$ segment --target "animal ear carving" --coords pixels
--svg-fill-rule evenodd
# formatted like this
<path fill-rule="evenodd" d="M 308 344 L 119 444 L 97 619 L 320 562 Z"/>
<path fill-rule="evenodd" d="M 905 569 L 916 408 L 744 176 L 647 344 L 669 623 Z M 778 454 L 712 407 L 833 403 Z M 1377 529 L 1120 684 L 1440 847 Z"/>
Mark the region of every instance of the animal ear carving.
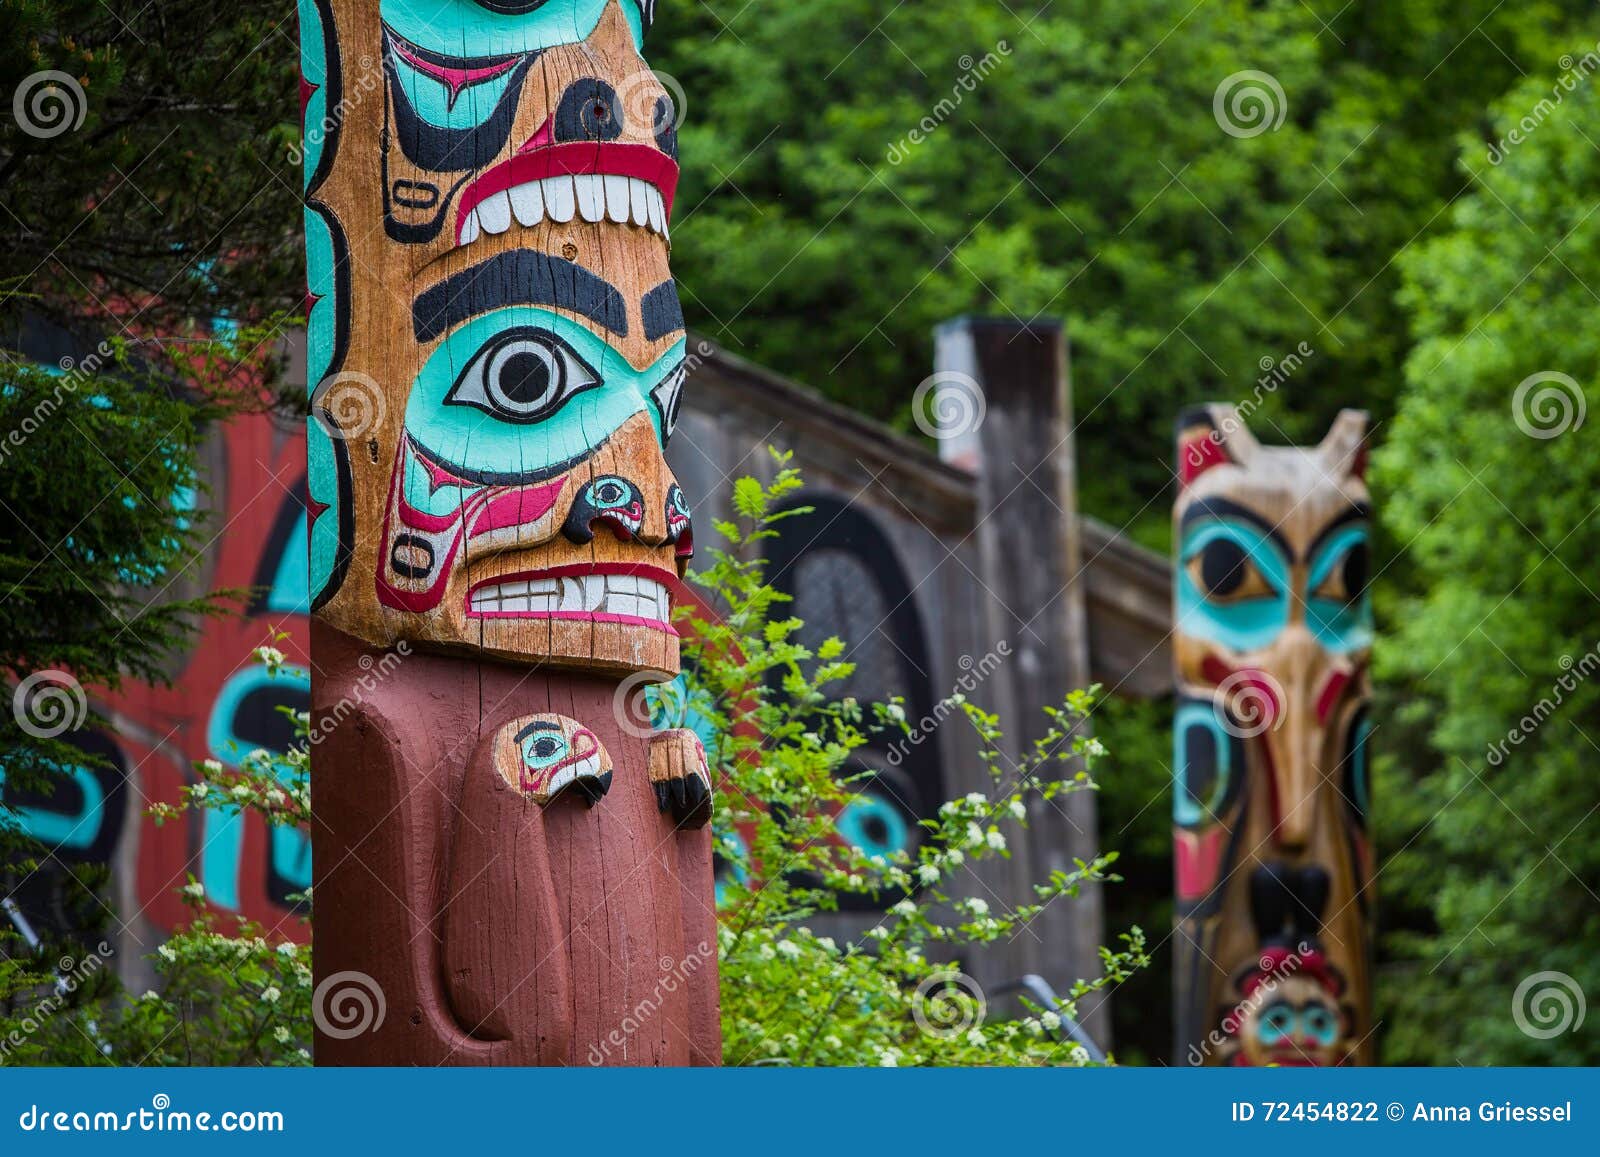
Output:
<path fill-rule="evenodd" d="M 1353 409 L 1343 409 L 1339 414 L 1329 431 L 1317 448 L 1317 453 L 1328 475 L 1333 478 L 1349 476 L 1364 480 L 1367 461 L 1366 438 L 1369 420 L 1367 412 Z"/>
<path fill-rule="evenodd" d="M 1234 407 L 1219 403 L 1208 403 L 1187 409 L 1180 414 L 1177 424 L 1177 469 L 1180 485 L 1185 486 L 1213 467 L 1225 464 L 1247 464 L 1259 446 Z"/>

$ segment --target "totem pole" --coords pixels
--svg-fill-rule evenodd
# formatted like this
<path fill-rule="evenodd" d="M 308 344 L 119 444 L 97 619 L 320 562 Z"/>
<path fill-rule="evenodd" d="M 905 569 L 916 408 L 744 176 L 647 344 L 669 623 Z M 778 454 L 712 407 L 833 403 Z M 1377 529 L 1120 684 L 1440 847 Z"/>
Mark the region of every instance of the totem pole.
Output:
<path fill-rule="evenodd" d="M 1179 420 L 1174 639 L 1178 694 L 1175 723 L 1176 1049 L 1179 1064 L 1314 1065 L 1371 1063 L 1370 952 L 1372 855 L 1368 833 L 1367 711 L 1372 620 L 1367 590 L 1369 498 L 1364 480 L 1366 416 L 1345 410 L 1315 448 L 1261 446 L 1229 405 L 1186 411 Z"/>
<path fill-rule="evenodd" d="M 694 732 L 641 726 L 632 693 L 679 670 L 672 602 L 693 547 L 688 506 L 663 457 L 686 371 L 684 322 L 668 267 L 668 227 L 678 171 L 674 104 L 639 55 L 654 0 L 300 0 L 309 317 L 309 423 L 316 1061 L 325 1064 L 717 1064 L 721 1058 L 710 833 L 710 773 Z"/>

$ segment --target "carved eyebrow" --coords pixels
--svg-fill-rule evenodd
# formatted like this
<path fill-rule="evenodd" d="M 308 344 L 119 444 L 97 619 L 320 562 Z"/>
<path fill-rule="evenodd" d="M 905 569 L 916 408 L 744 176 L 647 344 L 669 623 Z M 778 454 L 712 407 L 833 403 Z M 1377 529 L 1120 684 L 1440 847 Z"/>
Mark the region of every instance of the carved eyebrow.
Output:
<path fill-rule="evenodd" d="M 1180 536 L 1188 531 L 1193 524 L 1205 521 L 1222 520 L 1236 520 L 1248 523 L 1272 541 L 1287 559 L 1293 559 L 1295 554 L 1278 530 L 1263 517 L 1248 508 L 1222 497 L 1209 497 L 1197 501 L 1187 508 L 1180 519 L 1179 532 Z"/>
<path fill-rule="evenodd" d="M 1370 520 L 1370 507 L 1365 503 L 1356 502 L 1352 504 L 1327 524 L 1319 533 L 1306 552 L 1307 561 L 1315 558 L 1335 532 L 1352 523 Z"/>
<path fill-rule="evenodd" d="M 420 295 L 412 306 L 415 340 L 426 343 L 473 316 L 509 305 L 544 305 L 570 310 L 598 323 L 622 338 L 627 336 L 628 326 L 623 298 L 612 284 L 581 266 L 536 250 L 507 251 L 454 275 Z"/>
<path fill-rule="evenodd" d="M 684 329 L 684 317 L 674 281 L 669 279 L 645 294 L 641 301 L 641 311 L 645 340 L 653 341 L 667 334 Z"/>
<path fill-rule="evenodd" d="M 536 720 L 519 730 L 515 737 L 516 743 L 534 734 L 541 733 L 561 733 L 561 727 L 554 722 Z"/>

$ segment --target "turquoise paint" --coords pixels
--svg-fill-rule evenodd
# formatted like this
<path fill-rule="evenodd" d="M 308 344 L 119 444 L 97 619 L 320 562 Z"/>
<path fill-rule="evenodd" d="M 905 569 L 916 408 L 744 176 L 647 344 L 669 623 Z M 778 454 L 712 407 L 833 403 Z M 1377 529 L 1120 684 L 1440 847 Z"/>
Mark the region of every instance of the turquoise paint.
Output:
<path fill-rule="evenodd" d="M 459 92 L 452 103 L 452 90 L 449 85 L 420 72 L 397 54 L 391 57 L 400 86 L 414 111 L 427 123 L 434 126 L 458 131 L 481 125 L 493 115 L 518 69 L 512 68 L 503 74 L 466 87 Z"/>
<path fill-rule="evenodd" d="M 338 307 L 334 261 L 334 245 L 329 225 L 321 213 L 308 207 L 304 212 L 307 261 L 307 287 L 311 300 L 307 324 L 307 373 L 308 391 L 312 393 L 328 373 L 336 344 Z"/>
<path fill-rule="evenodd" d="M 1364 592 L 1362 597 L 1351 603 L 1313 595 L 1307 599 L 1307 622 L 1309 628 L 1323 647 L 1336 654 L 1345 654 L 1372 646 L 1374 628 L 1370 597 Z M 1351 550 L 1368 543 L 1368 528 L 1361 524 L 1352 524 L 1331 535 L 1311 562 L 1307 588 L 1314 592 L 1344 562 Z"/>
<path fill-rule="evenodd" d="M 1190 530 L 1180 545 L 1176 590 L 1177 621 L 1183 632 L 1239 652 L 1257 650 L 1270 644 L 1287 624 L 1289 616 L 1289 563 L 1269 538 L 1247 523 L 1230 519 L 1218 519 L 1199 524 Z M 1240 546 L 1272 591 L 1269 595 L 1223 602 L 1210 600 L 1200 591 L 1189 573 L 1188 564 L 1208 543 L 1224 537 Z"/>
<path fill-rule="evenodd" d="M 320 595 L 332 580 L 339 547 L 339 497 L 335 451 L 331 440 L 321 424 L 313 418 L 307 421 L 308 492 L 312 501 L 327 508 L 319 512 L 311 524 L 307 542 L 308 589 Z"/>
<path fill-rule="evenodd" d="M 1172 766 L 1174 775 L 1173 818 L 1177 826 L 1191 829 L 1214 818 L 1221 801 L 1225 798 L 1234 770 L 1231 765 L 1233 749 L 1230 737 L 1221 725 L 1218 715 L 1219 707 L 1211 703 L 1185 702 L 1178 707 L 1174 717 Z M 1187 785 L 1188 764 L 1184 737 L 1187 730 L 1197 725 L 1213 733 L 1217 775 L 1205 800 L 1199 804 L 1192 798 Z"/>
<path fill-rule="evenodd" d="M 868 856 L 888 856 L 896 852 L 909 850 L 911 831 L 901 812 L 888 801 L 864 791 L 855 797 L 840 813 L 835 822 L 836 830 L 839 836 Z M 872 819 L 884 825 L 886 834 L 880 839 L 871 837 L 867 825 Z"/>
<path fill-rule="evenodd" d="M 583 41 L 592 34 L 610 0 L 555 0 L 530 13 L 515 15 L 495 13 L 468 0 L 383 0 L 379 10 L 385 25 L 413 44 L 435 52 L 462 57 L 498 56 L 529 52 Z M 620 0 L 637 49 L 643 49 L 642 15 L 635 0 Z"/>
<path fill-rule="evenodd" d="M 0 810 L 0 827 L 14 828 L 54 850 L 81 852 L 92 846 L 99 833 L 103 818 L 105 798 L 99 779 L 88 769 L 80 765 L 61 770 L 81 789 L 83 802 L 76 816 L 45 808 L 18 807 L 8 810 Z M 5 770 L 0 766 L 0 788 L 5 784 Z"/>
<path fill-rule="evenodd" d="M 590 455 L 636 413 L 649 413 L 658 442 L 663 441 L 659 415 L 649 393 L 681 361 L 687 340 L 680 339 L 647 369 L 639 372 L 584 326 L 548 310 L 520 306 L 504 308 L 475 318 L 454 330 L 429 357 L 412 388 L 405 415 L 406 432 L 432 457 L 453 470 L 523 477 L 552 472 L 565 464 Z M 508 421 L 469 404 L 446 403 L 458 380 L 501 333 L 518 326 L 543 328 L 562 340 L 598 374 L 600 385 L 570 394 L 547 419 L 531 424 Z"/>
<path fill-rule="evenodd" d="M 298 7 L 301 36 L 301 75 L 306 83 L 315 87 L 306 102 L 302 124 L 313 130 L 309 137 L 304 138 L 302 146 L 303 158 L 302 173 L 303 191 L 308 190 L 310 180 L 317 170 L 321 160 L 323 145 L 321 126 L 326 123 L 326 32 L 314 0 L 299 0 Z"/>
<path fill-rule="evenodd" d="M 274 612 L 309 615 L 310 607 L 307 561 L 308 551 L 308 535 L 305 518 L 296 518 L 275 569 L 273 581 L 266 598 L 266 607 Z"/>
<path fill-rule="evenodd" d="M 235 811 L 209 806 L 204 813 L 200 878 L 210 902 L 233 911 L 240 910 L 239 868 L 243 850 L 243 817 Z M 300 668 L 284 667 L 274 676 L 263 664 L 242 669 L 229 678 L 214 701 L 207 729 L 207 744 L 213 758 L 233 768 L 249 753 L 234 734 L 230 725 L 245 694 L 279 680 L 304 691 L 309 703 L 310 675 Z M 275 870 L 300 891 L 311 885 L 309 838 L 296 828 L 273 828 L 270 841 Z M 280 783 L 288 786 L 295 774 L 283 763 L 273 765 Z"/>

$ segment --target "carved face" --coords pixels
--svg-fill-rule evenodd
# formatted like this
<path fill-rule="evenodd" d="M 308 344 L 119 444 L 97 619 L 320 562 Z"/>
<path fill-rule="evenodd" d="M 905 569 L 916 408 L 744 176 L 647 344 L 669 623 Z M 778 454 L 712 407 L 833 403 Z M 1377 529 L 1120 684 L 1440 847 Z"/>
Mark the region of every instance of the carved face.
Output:
<path fill-rule="evenodd" d="M 668 267 L 667 223 L 678 174 L 672 104 L 637 52 L 651 9 L 632 0 L 382 0 L 302 0 L 302 19 L 323 20 L 322 36 L 306 35 L 308 248 L 313 298 L 308 373 L 314 384 L 311 440 L 315 609 L 330 624 L 383 646 L 402 639 L 578 667 L 676 672 L 670 593 L 692 549 L 687 506 L 663 459 L 685 373 L 683 318 Z M 313 112 L 337 111 L 314 156 Z"/>
<path fill-rule="evenodd" d="M 1347 410 L 1317 448 L 1259 446 L 1230 407 L 1211 407 L 1188 412 L 1179 424 L 1179 471 L 1182 488 L 1175 509 L 1175 645 L 1179 682 L 1174 749 L 1176 866 L 1180 917 L 1195 922 L 1191 933 L 1222 970 L 1256 954 L 1260 937 L 1251 920 L 1248 880 L 1262 867 L 1270 881 L 1297 881 L 1308 871 L 1324 879 L 1320 902 L 1297 921 L 1306 935 L 1322 935 L 1339 970 L 1365 992 L 1365 886 L 1370 870 L 1366 830 L 1366 706 L 1372 622 L 1369 596 L 1369 498 L 1363 478 L 1365 416 Z M 1225 977 L 1201 963 L 1187 997 L 1198 1009 L 1226 1002 Z"/>
<path fill-rule="evenodd" d="M 1335 1066 L 1342 1058 L 1340 1043 L 1344 1036 L 1338 1002 L 1316 981 L 1300 976 L 1290 976 L 1274 983 L 1269 990 L 1258 993 L 1260 1000 L 1247 1002 L 1241 1013 L 1239 1028 L 1240 1049 L 1243 1063 L 1254 1066 Z"/>
<path fill-rule="evenodd" d="M 512 720 L 495 734 L 493 758 L 497 770 L 509 785 L 542 805 L 569 787 L 579 792 L 592 802 L 604 795 L 612 782 L 613 761 L 595 734 L 577 721 L 559 714 L 541 714 Z"/>

